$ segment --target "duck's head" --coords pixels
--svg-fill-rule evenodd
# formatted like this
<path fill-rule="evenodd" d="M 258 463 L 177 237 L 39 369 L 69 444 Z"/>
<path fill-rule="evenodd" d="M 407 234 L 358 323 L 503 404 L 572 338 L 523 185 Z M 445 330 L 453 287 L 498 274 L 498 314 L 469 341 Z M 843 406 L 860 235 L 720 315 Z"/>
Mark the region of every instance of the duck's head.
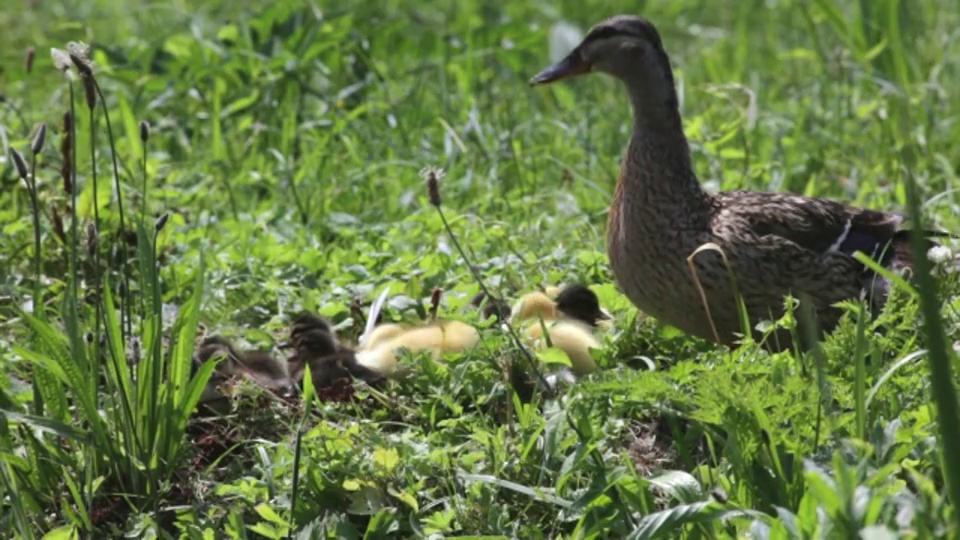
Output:
<path fill-rule="evenodd" d="M 545 84 L 594 71 L 604 72 L 622 79 L 633 77 L 640 64 L 660 65 L 667 59 L 659 33 L 651 23 L 642 17 L 631 15 L 617 15 L 597 24 L 591 28 L 578 46 L 563 59 L 534 76 L 530 81 L 531 85 Z"/>
<path fill-rule="evenodd" d="M 600 321 L 608 320 L 612 317 L 600 307 L 599 300 L 596 294 L 584 284 L 572 284 L 564 287 L 556 297 L 556 306 L 559 311 L 570 318 L 579 320 L 591 326 L 597 326 Z"/>
<path fill-rule="evenodd" d="M 596 71 L 608 74 L 626 82 L 629 87 L 645 95 L 646 99 L 663 98 L 675 102 L 674 81 L 669 61 L 657 29 L 643 17 L 631 15 L 617 15 L 595 25 L 576 48 L 560 61 L 538 73 L 530 81 L 531 86 L 545 84 Z"/>
<path fill-rule="evenodd" d="M 355 362 L 353 351 L 348 348 L 341 346 L 333 335 L 321 328 L 311 328 L 296 335 L 295 342 L 296 350 L 294 354 L 289 360 L 291 374 L 296 381 L 301 381 L 304 373 L 304 366 L 309 365 L 313 383 L 317 387 L 325 387 L 340 378 L 349 377 L 351 368 Z"/>

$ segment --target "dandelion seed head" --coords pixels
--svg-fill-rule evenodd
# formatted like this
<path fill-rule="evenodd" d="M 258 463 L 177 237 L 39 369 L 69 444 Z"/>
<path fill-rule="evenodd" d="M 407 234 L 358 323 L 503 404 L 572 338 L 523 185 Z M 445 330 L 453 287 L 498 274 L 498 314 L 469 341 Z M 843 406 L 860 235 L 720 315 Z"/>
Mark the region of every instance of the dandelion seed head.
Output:
<path fill-rule="evenodd" d="M 67 55 L 72 63 L 78 70 L 82 74 L 86 77 L 90 77 L 93 75 L 92 70 L 92 63 L 89 58 L 90 46 L 82 42 L 71 42 L 67 42 Z"/>
<path fill-rule="evenodd" d="M 68 72 L 72 62 L 68 53 L 58 48 L 51 48 L 51 57 L 55 67 L 62 72 Z"/>

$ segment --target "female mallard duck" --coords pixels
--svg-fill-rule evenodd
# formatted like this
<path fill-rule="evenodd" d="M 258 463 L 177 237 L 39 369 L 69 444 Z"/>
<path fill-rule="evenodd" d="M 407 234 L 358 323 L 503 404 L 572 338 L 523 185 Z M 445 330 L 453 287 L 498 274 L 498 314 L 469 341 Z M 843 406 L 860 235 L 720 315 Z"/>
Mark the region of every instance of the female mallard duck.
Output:
<path fill-rule="evenodd" d="M 894 272 L 909 269 L 909 233 L 901 228 L 906 216 L 857 208 L 829 200 L 782 193 L 735 191 L 713 194 L 703 191 L 692 166 L 688 143 L 683 130 L 670 62 L 654 25 L 639 16 L 618 15 L 596 25 L 569 55 L 531 78 L 530 85 L 544 84 L 595 71 L 606 73 L 622 81 L 628 91 L 633 111 L 633 130 L 608 217 L 607 246 L 614 278 L 632 303 L 651 316 L 696 336 L 731 346 L 742 331 L 735 296 L 739 291 L 752 325 L 763 319 L 782 315 L 785 295 L 811 299 L 822 332 L 833 329 L 841 313 L 834 303 L 867 295 L 876 310 L 885 303 L 891 283 L 870 271 L 853 257 L 855 250 L 866 253 Z M 783 349 L 791 346 L 789 335 L 778 335 L 768 347 Z M 721 249 L 724 257 L 714 249 L 702 249 L 688 265 L 687 258 L 710 243 Z M 941 236 L 945 233 L 929 232 L 927 236 Z M 729 278 L 727 262 L 735 282 Z"/>
<path fill-rule="evenodd" d="M 610 315 L 600 308 L 599 301 L 595 293 L 583 284 L 571 284 L 560 289 L 548 288 L 547 293 L 534 292 L 523 295 L 513 308 L 511 318 L 517 322 L 535 320 L 521 331 L 528 340 L 545 346 L 544 328 L 551 345 L 564 351 L 571 363 L 571 369 L 578 377 L 596 371 L 597 367 L 590 350 L 601 347 L 593 331 L 602 321 L 610 319 Z M 556 295 L 556 300 L 549 297 L 550 292 Z"/>

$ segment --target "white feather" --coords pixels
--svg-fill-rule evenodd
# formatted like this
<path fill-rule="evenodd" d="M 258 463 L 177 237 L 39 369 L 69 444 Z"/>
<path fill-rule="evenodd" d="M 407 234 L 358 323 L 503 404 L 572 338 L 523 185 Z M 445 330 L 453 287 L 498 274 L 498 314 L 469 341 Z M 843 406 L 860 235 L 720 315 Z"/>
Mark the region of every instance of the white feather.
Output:
<path fill-rule="evenodd" d="M 362 347 L 373 331 L 376 325 L 376 321 L 388 296 L 390 289 L 389 284 L 382 292 L 376 301 L 372 304 L 369 312 L 367 318 L 365 329 L 364 331 L 358 340 L 358 344 Z"/>
<path fill-rule="evenodd" d="M 852 227 L 852 219 L 848 219 L 842 232 L 838 238 L 827 250 L 828 252 L 837 251 L 849 235 L 850 231 Z"/>

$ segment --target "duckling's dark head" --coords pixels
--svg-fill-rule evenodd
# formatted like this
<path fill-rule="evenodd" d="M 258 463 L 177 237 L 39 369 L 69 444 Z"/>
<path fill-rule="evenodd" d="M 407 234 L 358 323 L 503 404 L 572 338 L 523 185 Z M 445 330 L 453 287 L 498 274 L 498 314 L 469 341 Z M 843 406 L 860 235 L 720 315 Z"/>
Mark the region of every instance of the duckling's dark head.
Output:
<path fill-rule="evenodd" d="M 558 310 L 569 317 L 586 323 L 595 327 L 600 320 L 610 319 L 610 315 L 601 309 L 597 295 L 584 284 L 571 284 L 562 288 L 555 301 Z"/>
<path fill-rule="evenodd" d="M 324 331 L 328 333 L 333 333 L 333 326 L 327 319 L 319 315 L 305 311 L 298 314 L 294 319 L 292 332 L 301 331 L 305 331 L 315 329 Z"/>

